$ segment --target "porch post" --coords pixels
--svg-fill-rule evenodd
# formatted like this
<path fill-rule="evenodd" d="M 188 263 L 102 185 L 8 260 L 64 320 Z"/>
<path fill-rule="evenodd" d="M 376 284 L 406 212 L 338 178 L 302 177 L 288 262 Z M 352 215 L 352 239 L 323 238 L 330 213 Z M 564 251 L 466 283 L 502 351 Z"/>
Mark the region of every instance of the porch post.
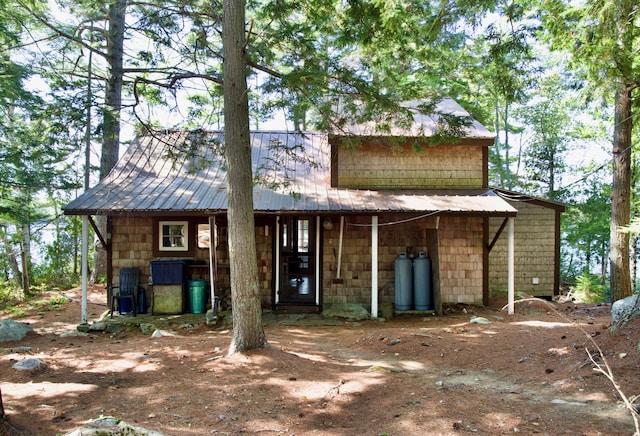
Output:
<path fill-rule="evenodd" d="M 82 294 L 81 299 L 81 324 L 86 325 L 87 323 L 87 302 L 88 270 L 88 215 L 82 215 L 82 231 L 81 254 L 81 290 Z"/>
<path fill-rule="evenodd" d="M 371 314 L 372 318 L 378 318 L 378 216 L 372 216 L 372 240 L 371 263 L 371 271 L 372 275 L 371 280 Z"/>
<path fill-rule="evenodd" d="M 275 291 L 274 304 L 279 304 L 280 280 L 280 225 L 280 216 L 276 216 L 275 235 Z"/>
<path fill-rule="evenodd" d="M 318 214 L 316 217 L 315 254 L 315 287 L 315 304 L 319 306 L 320 304 L 320 291 L 321 285 L 320 281 L 321 273 L 320 269 L 321 267 L 321 260 L 320 256 L 321 250 L 321 218 Z"/>
<path fill-rule="evenodd" d="M 508 314 L 510 315 L 514 313 L 514 301 L 515 300 L 514 293 L 514 218 L 509 216 L 508 221 Z"/>
<path fill-rule="evenodd" d="M 216 316 L 218 312 L 218 306 L 216 298 L 217 265 L 216 246 L 216 221 L 215 216 L 209 216 L 208 220 L 209 226 L 209 275 L 210 283 L 211 303 L 213 311 L 213 315 Z"/>

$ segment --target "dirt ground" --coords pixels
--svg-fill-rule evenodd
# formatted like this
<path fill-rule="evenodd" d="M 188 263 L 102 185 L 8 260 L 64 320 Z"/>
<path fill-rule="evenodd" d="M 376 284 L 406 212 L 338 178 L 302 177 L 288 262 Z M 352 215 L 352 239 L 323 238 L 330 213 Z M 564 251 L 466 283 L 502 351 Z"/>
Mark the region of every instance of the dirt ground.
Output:
<path fill-rule="evenodd" d="M 462 434 L 633 435 L 634 423 L 612 382 L 595 369 L 586 351 L 598 354 L 592 340 L 599 345 L 622 392 L 630 397 L 640 393 L 639 363 L 640 320 L 613 334 L 608 331 L 610 321 L 609 306 L 560 304 L 555 312 L 539 301 L 518 304 L 514 316 L 498 309 L 459 305 L 447 307 L 445 316 L 401 316 L 385 321 L 343 322 L 338 325 L 307 325 L 303 322 L 272 322 L 264 328 L 271 347 L 244 355 L 226 356 L 231 333 L 230 325 L 174 327 L 177 336 L 154 338 L 133 330 L 116 333 L 96 333 L 88 337 L 59 337 L 62 332 L 73 331 L 80 320 L 80 297 L 78 289 L 64 293 L 69 300 L 64 309 L 34 313 L 14 320 L 28 323 L 36 330 L 20 341 L 0 344 L 0 386 L 9 422 L 24 434 L 45 435 L 64 434 L 101 416 L 111 416 L 166 435 L 243 434 L 328 435 L 455 435 Z M 26 374 L 11 367 L 25 357 L 38 357 L 48 364 L 47 370 Z M 105 310 L 103 289 L 92 288 L 89 299 L 89 319 L 96 320 Z M 470 323 L 472 316 L 484 316 L 491 324 Z M 16 347 L 32 347 L 28 355 Z"/>

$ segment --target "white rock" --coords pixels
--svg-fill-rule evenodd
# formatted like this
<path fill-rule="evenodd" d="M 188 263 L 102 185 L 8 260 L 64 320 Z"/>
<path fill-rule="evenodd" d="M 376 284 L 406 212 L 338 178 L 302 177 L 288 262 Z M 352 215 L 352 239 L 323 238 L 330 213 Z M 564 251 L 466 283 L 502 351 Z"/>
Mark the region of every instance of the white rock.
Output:
<path fill-rule="evenodd" d="M 478 324 L 490 324 L 490 322 L 487 318 L 481 317 L 473 316 L 470 321 L 471 323 Z"/>
<path fill-rule="evenodd" d="M 176 336 L 176 333 L 172 331 L 156 329 L 151 336 L 153 338 L 158 338 L 168 336 Z"/>

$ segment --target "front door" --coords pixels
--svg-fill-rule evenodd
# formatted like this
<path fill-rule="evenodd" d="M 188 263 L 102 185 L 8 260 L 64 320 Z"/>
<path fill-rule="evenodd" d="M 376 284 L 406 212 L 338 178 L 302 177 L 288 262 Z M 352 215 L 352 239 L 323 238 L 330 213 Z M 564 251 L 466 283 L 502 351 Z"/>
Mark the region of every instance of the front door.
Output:
<path fill-rule="evenodd" d="M 315 230 L 315 220 L 311 217 L 284 216 L 280 217 L 279 234 L 279 285 L 277 303 L 282 304 L 290 304 L 307 305 L 316 303 Z"/>

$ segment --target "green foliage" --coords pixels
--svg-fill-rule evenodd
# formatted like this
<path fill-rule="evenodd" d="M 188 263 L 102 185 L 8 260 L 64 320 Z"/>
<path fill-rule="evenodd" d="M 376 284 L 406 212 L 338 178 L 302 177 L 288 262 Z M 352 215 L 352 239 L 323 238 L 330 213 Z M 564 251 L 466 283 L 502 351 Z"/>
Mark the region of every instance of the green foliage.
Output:
<path fill-rule="evenodd" d="M 15 300 L 15 285 L 2 280 L 0 283 L 0 308 L 6 307 Z"/>
<path fill-rule="evenodd" d="M 33 274 L 35 283 L 45 283 L 49 288 L 59 288 L 66 289 L 71 287 L 79 281 L 78 269 L 74 267 L 77 243 L 68 232 L 60 232 L 55 240 L 45 246 L 45 251 L 44 262 L 34 267 Z"/>
<path fill-rule="evenodd" d="M 309 119 L 318 130 L 338 130 L 348 121 L 363 122 L 371 119 L 382 133 L 393 124 L 405 122 L 407 114 L 398 107 L 398 102 L 404 100 L 433 100 L 445 95 L 458 96 L 456 80 L 443 80 L 448 77 L 458 78 L 458 71 L 469 58 L 465 45 L 467 38 L 493 2 L 462 2 L 437 3 L 412 0 L 401 2 L 351 2 L 306 0 L 301 1 L 266 2 L 254 12 L 257 23 L 268 23 L 250 47 L 251 61 L 275 72 L 265 81 L 263 89 L 273 107 L 286 109 L 297 127 L 306 125 Z"/>
<path fill-rule="evenodd" d="M 559 187 L 567 169 L 566 159 L 569 144 L 573 137 L 575 131 L 580 128 L 575 118 L 577 114 L 573 111 L 573 104 L 565 96 L 570 95 L 559 75 L 550 75 L 540 81 L 537 91 L 538 97 L 529 104 L 518 109 L 514 115 L 523 125 L 527 126 L 530 139 L 524 152 L 524 166 L 525 170 L 524 187 L 525 192 L 532 193 L 551 200 L 560 200 L 561 194 Z"/>
<path fill-rule="evenodd" d="M 15 285 L 7 282 L 0 282 L 0 313 L 4 312 L 14 317 L 26 316 L 29 312 L 43 312 L 55 310 L 63 310 L 68 301 L 66 297 L 60 293 L 52 292 L 45 286 L 36 287 L 32 288 L 31 294 L 23 301 L 16 299 L 16 290 Z"/>
<path fill-rule="evenodd" d="M 585 273 L 578 277 L 575 285 L 570 288 L 570 296 L 575 302 L 584 303 L 598 303 L 606 301 L 609 299 L 609 295 L 607 291 L 607 288 L 600 283 L 601 277 L 597 275 Z"/>
<path fill-rule="evenodd" d="M 53 296 L 49 301 L 49 305 L 52 310 L 63 310 L 68 300 L 64 296 L 60 295 L 58 296 Z"/>
<path fill-rule="evenodd" d="M 576 275 L 590 272 L 593 265 L 601 265 L 606 262 L 608 254 L 611 206 L 610 201 L 611 187 L 596 178 L 592 178 L 582 186 L 582 197 L 567 208 L 561 223 L 561 228 L 563 240 L 562 261 L 565 268 L 571 268 Z"/>

